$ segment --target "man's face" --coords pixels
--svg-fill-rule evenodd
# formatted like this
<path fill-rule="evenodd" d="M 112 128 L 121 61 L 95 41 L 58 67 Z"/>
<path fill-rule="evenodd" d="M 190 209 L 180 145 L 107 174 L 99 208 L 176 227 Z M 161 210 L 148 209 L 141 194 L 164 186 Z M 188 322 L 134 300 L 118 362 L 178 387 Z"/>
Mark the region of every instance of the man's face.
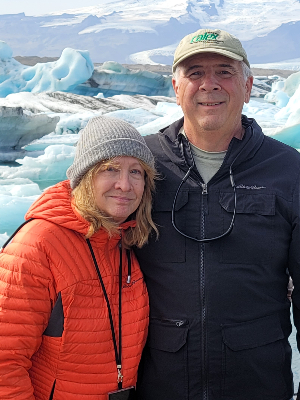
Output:
<path fill-rule="evenodd" d="M 204 53 L 192 56 L 181 63 L 180 68 L 179 75 L 176 81 L 173 78 L 173 85 L 177 100 L 177 104 L 181 106 L 185 117 L 184 124 L 185 130 L 192 129 L 197 132 L 212 132 L 218 134 L 230 134 L 235 135 L 237 131 L 241 129 L 241 114 L 244 102 L 249 103 L 251 90 L 253 82 L 253 76 L 245 80 L 243 73 L 241 62 L 229 58 L 224 56 L 212 53 Z"/>

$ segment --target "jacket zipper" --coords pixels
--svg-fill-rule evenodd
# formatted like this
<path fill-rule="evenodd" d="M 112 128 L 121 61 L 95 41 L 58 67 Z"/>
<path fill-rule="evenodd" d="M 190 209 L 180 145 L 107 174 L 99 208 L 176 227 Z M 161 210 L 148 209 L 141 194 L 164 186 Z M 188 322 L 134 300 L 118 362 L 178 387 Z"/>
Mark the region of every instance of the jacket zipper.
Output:
<path fill-rule="evenodd" d="M 52 400 L 54 395 L 55 386 L 56 384 L 56 380 L 54 380 L 54 381 L 50 395 L 49 400 Z"/>
<path fill-rule="evenodd" d="M 180 327 L 183 326 L 188 325 L 188 320 L 179 320 L 175 319 L 157 318 L 151 318 L 152 320 L 161 322 L 162 323 L 167 325 Z"/>
<path fill-rule="evenodd" d="M 201 380 L 203 384 L 202 388 L 202 392 L 203 396 L 202 400 L 208 400 L 208 384 L 207 361 L 207 341 L 206 318 L 206 307 L 205 284 L 205 274 L 204 251 L 205 243 L 200 243 L 200 285 L 201 309 L 201 343 L 202 365 Z M 208 205 L 208 187 L 207 183 L 203 183 L 198 177 L 197 181 L 198 185 L 202 188 L 201 211 L 201 215 L 200 238 L 203 239 L 205 238 L 205 215 Z"/>
<path fill-rule="evenodd" d="M 205 274 L 204 251 L 204 243 L 200 243 L 200 291 L 202 308 L 201 313 L 201 339 L 202 361 L 202 371 L 203 393 L 203 400 L 208 400 L 208 394 L 207 371 L 207 347 L 206 342 L 207 342 L 206 319 L 206 309 L 205 286 Z M 205 228 L 205 212 L 207 205 L 207 199 L 208 191 L 207 184 L 201 182 L 202 190 L 201 215 L 201 239 L 204 239 L 205 235 L 204 226 Z"/>

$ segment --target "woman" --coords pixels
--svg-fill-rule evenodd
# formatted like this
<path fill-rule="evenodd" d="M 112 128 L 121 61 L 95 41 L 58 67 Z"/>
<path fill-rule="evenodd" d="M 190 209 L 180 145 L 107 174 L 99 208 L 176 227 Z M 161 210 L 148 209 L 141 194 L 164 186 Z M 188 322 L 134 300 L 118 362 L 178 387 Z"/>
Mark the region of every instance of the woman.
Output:
<path fill-rule="evenodd" d="M 68 180 L 47 189 L 31 207 L 25 216 L 27 221 L 0 254 L 0 378 L 0 399 L 28 400 L 131 399 L 134 393 L 138 365 L 146 337 L 148 322 L 148 296 L 141 272 L 133 253 L 129 250 L 132 245 L 140 247 L 146 243 L 151 230 L 157 231 L 151 217 L 151 193 L 154 187 L 154 159 L 144 140 L 136 130 L 126 122 L 106 117 L 97 117 L 90 120 L 79 139 L 73 164 L 67 171 Z"/>

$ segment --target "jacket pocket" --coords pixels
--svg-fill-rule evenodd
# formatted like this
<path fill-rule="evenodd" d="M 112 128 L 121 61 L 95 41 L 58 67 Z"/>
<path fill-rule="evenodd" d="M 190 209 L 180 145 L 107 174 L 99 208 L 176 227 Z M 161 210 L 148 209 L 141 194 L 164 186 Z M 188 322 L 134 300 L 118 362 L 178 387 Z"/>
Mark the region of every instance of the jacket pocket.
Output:
<path fill-rule="evenodd" d="M 237 188 L 236 215 L 233 230 L 229 235 L 222 239 L 221 246 L 221 262 L 235 264 L 259 264 L 263 262 L 269 263 L 272 259 L 274 242 L 275 214 L 275 194 L 268 194 L 256 193 L 252 194 L 242 193 Z M 234 197 L 232 193 L 220 193 L 219 200 L 223 216 L 223 230 L 226 231 L 230 224 L 234 210 Z"/>
<path fill-rule="evenodd" d="M 271 315 L 266 317 L 241 323 L 226 325 L 222 327 L 223 344 L 222 365 L 222 398 L 229 400 L 240 400 L 267 399 L 271 400 L 285 398 L 287 395 L 287 386 L 283 378 L 284 374 L 285 357 L 284 344 L 285 340 L 278 315 Z"/>
<path fill-rule="evenodd" d="M 154 398 L 157 400 L 171 400 L 178 399 L 183 400 L 188 399 L 188 385 L 187 362 L 187 348 L 188 322 L 185 320 L 168 320 L 150 319 L 148 338 L 142 360 L 141 367 L 139 371 L 138 390 L 139 397 L 146 400 Z"/>

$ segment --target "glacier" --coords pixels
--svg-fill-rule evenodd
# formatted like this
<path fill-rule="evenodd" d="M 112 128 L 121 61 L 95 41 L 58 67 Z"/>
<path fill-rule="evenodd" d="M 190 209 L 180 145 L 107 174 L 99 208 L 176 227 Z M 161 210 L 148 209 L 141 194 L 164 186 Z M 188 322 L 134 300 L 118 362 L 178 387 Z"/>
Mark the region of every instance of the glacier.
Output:
<path fill-rule="evenodd" d="M 10 45 L 20 56 L 30 55 L 57 57 L 66 47 L 88 49 L 94 62 L 104 62 L 110 60 L 120 63 L 143 63 L 147 62 L 171 65 L 175 47 L 183 36 L 200 28 L 220 28 L 228 31 L 241 39 L 249 57 L 251 64 L 256 63 L 278 62 L 299 57 L 300 2 L 292 0 L 266 0 L 262 3 L 256 0 L 204 0 L 157 0 L 150 2 L 146 0 L 102 0 L 97 6 L 76 8 L 44 15 L 26 15 L 22 13 L 16 14 L 0 15 L 0 37 Z"/>

